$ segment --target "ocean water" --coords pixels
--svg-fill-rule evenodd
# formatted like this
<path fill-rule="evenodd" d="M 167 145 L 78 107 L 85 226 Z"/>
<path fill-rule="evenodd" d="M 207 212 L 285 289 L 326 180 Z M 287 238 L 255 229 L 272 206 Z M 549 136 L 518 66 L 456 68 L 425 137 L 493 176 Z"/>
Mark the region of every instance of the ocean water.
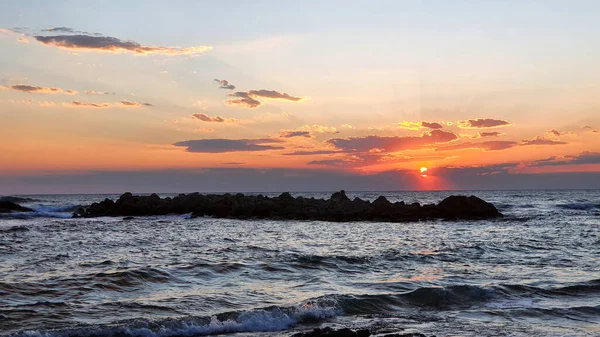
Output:
<path fill-rule="evenodd" d="M 178 216 L 142 217 L 127 221 L 117 218 L 69 219 L 73 207 L 118 195 L 49 195 L 20 197 L 16 202 L 38 210 L 33 214 L 0 215 L 0 335 L 19 336 L 198 336 L 216 334 L 243 336 L 284 336 L 322 326 L 364 328 L 380 331 L 406 331 L 438 336 L 600 336 L 600 190 L 584 191 L 349 192 L 348 196 L 372 200 L 383 194 L 391 201 L 435 203 L 452 194 L 473 194 L 493 203 L 506 215 L 503 219 L 480 221 L 394 223 L 238 220 Z M 291 193 L 304 196 L 327 197 L 331 194 Z"/>

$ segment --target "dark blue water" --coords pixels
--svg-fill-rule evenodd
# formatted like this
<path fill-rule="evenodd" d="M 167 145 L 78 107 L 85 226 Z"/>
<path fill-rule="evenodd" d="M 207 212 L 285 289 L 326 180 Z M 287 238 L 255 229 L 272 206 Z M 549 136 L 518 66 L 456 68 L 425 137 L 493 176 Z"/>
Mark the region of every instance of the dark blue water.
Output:
<path fill-rule="evenodd" d="M 249 221 L 178 216 L 146 217 L 124 222 L 121 218 L 68 219 L 74 206 L 103 199 L 107 196 L 28 196 L 18 203 L 39 210 L 34 214 L 0 215 L 0 334 L 23 336 L 194 336 L 220 333 L 241 336 L 278 336 L 323 326 L 415 331 L 440 336 L 600 336 L 600 191 L 467 191 L 495 204 L 505 215 L 504 219 L 485 221 L 394 223 L 333 223 L 313 221 Z M 352 198 L 373 199 L 382 194 L 392 201 L 438 202 L 454 192 L 347 193 Z M 307 196 L 328 197 L 325 193 Z"/>

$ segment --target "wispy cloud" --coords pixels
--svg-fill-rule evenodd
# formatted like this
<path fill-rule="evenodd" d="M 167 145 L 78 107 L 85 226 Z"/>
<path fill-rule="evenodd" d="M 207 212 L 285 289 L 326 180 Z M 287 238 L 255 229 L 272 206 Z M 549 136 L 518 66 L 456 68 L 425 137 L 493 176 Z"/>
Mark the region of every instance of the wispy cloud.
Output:
<path fill-rule="evenodd" d="M 290 156 L 296 156 L 315 155 L 332 154 L 343 153 L 342 151 L 334 150 L 312 150 L 308 151 L 296 151 L 288 153 L 284 153 L 283 155 Z"/>
<path fill-rule="evenodd" d="M 115 93 L 107 92 L 97 91 L 91 90 L 87 90 L 86 89 L 85 94 L 90 95 L 115 95 Z"/>
<path fill-rule="evenodd" d="M 61 48 L 80 51 L 89 51 L 111 53 L 131 53 L 137 55 L 144 55 L 157 54 L 170 56 L 183 55 L 193 55 L 203 53 L 212 49 L 210 46 L 200 46 L 184 48 L 180 47 L 172 47 L 145 45 L 132 41 L 126 41 L 113 37 L 109 37 L 81 34 L 74 35 L 57 35 L 51 36 L 37 35 L 33 36 L 36 40 L 45 45 Z M 65 27 L 58 27 L 58 29 L 70 29 Z M 59 32 L 66 32 L 68 31 L 62 30 Z"/>
<path fill-rule="evenodd" d="M 95 108 L 109 108 L 113 106 L 112 104 L 106 103 L 96 103 L 86 102 L 74 101 L 70 103 L 65 103 L 66 106 L 78 107 Z"/>
<path fill-rule="evenodd" d="M 78 93 L 74 90 L 67 90 L 60 88 L 47 87 L 33 86 L 29 85 L 19 84 L 20 85 L 4 86 L 0 86 L 0 90 L 12 90 L 24 92 L 29 93 L 55 94 L 64 94 L 73 95 Z"/>
<path fill-rule="evenodd" d="M 308 165 L 312 165 L 326 167 L 341 167 L 350 165 L 354 163 L 353 161 L 344 159 L 327 159 L 325 160 L 314 160 L 307 163 Z"/>
<path fill-rule="evenodd" d="M 457 127 L 467 129 L 480 128 L 488 128 L 505 126 L 509 126 L 510 122 L 503 120 L 484 118 L 480 118 L 476 119 L 472 119 L 460 121 L 457 122 Z"/>
<path fill-rule="evenodd" d="M 533 145 L 563 145 L 568 143 L 563 141 L 558 141 L 550 139 L 547 139 L 539 136 L 531 140 L 523 140 L 520 144 L 526 146 Z"/>
<path fill-rule="evenodd" d="M 255 108 L 260 106 L 261 102 L 253 98 L 246 92 L 237 92 L 235 93 L 227 95 L 233 98 L 227 100 L 226 104 L 232 105 L 236 105 L 247 108 Z"/>
<path fill-rule="evenodd" d="M 187 152 L 201 153 L 218 153 L 233 152 L 256 151 L 277 150 L 284 149 L 282 146 L 272 145 L 281 142 L 280 140 L 267 138 L 261 139 L 212 139 L 190 140 L 178 142 L 174 144 L 174 146 L 185 147 Z"/>
<path fill-rule="evenodd" d="M 222 123 L 233 122 L 237 121 L 236 119 L 232 118 L 226 118 L 219 116 L 211 117 L 206 114 L 202 113 L 197 113 L 191 115 L 192 118 L 200 120 L 206 122 L 211 122 Z"/>
<path fill-rule="evenodd" d="M 233 90 L 236 88 L 233 84 L 230 84 L 227 80 L 223 80 L 215 79 L 212 81 L 217 84 L 218 84 L 220 89 Z"/>

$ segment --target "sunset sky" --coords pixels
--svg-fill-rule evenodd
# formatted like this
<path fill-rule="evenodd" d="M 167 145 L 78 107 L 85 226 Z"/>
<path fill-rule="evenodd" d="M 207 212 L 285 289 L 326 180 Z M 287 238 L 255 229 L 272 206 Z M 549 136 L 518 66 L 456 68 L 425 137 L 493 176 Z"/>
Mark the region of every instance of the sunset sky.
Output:
<path fill-rule="evenodd" d="M 600 188 L 600 1 L 251 1 L 106 1 L 22 1 L 0 1 L 0 194 L 35 193 L 236 191 L 277 191 L 443 189 Z M 427 176 L 421 174 L 420 167 L 427 167 Z"/>

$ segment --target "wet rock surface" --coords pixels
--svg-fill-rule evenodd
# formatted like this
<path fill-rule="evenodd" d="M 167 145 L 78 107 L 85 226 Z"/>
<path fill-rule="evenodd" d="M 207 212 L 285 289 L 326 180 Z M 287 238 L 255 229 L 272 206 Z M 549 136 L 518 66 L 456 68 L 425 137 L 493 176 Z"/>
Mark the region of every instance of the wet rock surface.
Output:
<path fill-rule="evenodd" d="M 320 199 L 300 197 L 295 198 L 289 193 L 283 193 L 277 197 L 268 197 L 261 195 L 227 194 L 181 194 L 175 197 L 162 198 L 156 194 L 145 196 L 135 196 L 128 192 L 115 201 L 108 199 L 76 210 L 72 216 L 86 218 L 108 216 L 126 217 L 192 213 L 193 217 L 209 216 L 220 218 L 247 219 L 300 220 L 313 220 L 338 222 L 357 221 L 402 222 L 437 219 L 454 220 L 465 219 L 472 220 L 502 217 L 502 215 L 492 204 L 474 196 L 450 196 L 437 204 L 420 205 L 419 203 L 407 204 L 403 202 L 390 202 L 382 195 L 372 202 L 357 198 L 350 200 L 344 190 L 333 193 L 330 199 Z"/>
<path fill-rule="evenodd" d="M 375 334 L 368 330 L 369 329 L 354 330 L 347 328 L 335 329 L 327 327 L 325 328 L 317 328 L 311 331 L 298 333 L 291 335 L 291 337 L 367 337 L 371 336 L 384 337 L 427 337 L 426 335 L 419 333 L 395 333 L 383 334 L 375 332 Z"/>
<path fill-rule="evenodd" d="M 29 208 L 25 207 L 23 207 L 13 202 L 4 200 L 0 200 L 0 213 L 22 212 L 33 212 L 33 210 Z"/>

